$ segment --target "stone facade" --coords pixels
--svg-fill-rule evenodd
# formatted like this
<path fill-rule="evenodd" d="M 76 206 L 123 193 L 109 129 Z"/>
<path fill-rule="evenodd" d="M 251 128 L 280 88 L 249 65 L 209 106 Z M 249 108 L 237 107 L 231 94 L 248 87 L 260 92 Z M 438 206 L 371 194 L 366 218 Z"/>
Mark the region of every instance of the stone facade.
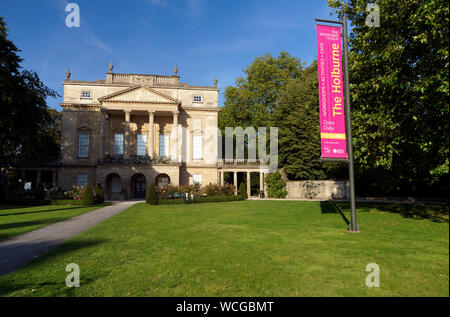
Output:
<path fill-rule="evenodd" d="M 102 184 L 108 199 L 127 199 L 142 196 L 142 185 L 151 183 L 162 184 L 168 181 L 172 184 L 178 185 L 191 184 L 196 181 L 206 184 L 219 182 L 217 155 L 218 141 L 217 128 L 219 107 L 217 79 L 212 86 L 193 86 L 180 82 L 176 67 L 172 76 L 113 73 L 111 64 L 104 80 L 90 81 L 77 81 L 70 78 L 71 74 L 67 70 L 64 88 L 62 127 L 62 143 L 61 166 L 58 172 L 58 186 L 68 189 L 77 184 L 82 185 L 87 182 Z"/>

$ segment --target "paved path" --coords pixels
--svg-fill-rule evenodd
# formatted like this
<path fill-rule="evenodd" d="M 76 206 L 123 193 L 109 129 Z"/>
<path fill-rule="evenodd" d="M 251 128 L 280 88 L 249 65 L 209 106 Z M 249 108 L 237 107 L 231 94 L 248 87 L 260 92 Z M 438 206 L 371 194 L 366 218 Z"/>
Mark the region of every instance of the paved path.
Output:
<path fill-rule="evenodd" d="M 4 241 L 0 242 L 0 277 L 23 266 L 32 260 L 76 235 L 89 229 L 115 215 L 123 211 L 139 201 L 126 201 L 124 202 L 116 202 L 109 206 L 103 207 L 76 217 L 72 218 L 20 235 L 11 238 Z"/>

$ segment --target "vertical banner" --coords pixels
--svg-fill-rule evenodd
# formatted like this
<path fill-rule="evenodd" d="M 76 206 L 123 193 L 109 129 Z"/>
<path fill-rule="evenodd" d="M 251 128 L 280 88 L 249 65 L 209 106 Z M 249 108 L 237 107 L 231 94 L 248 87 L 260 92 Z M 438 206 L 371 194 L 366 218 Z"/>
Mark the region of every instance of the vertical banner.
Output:
<path fill-rule="evenodd" d="M 332 26 L 320 25 L 316 25 L 318 53 L 318 81 L 319 93 L 320 115 L 321 157 L 324 158 L 330 158 L 347 159 L 346 134 L 344 108 L 344 88 L 342 72 L 342 53 L 341 28 Z"/>

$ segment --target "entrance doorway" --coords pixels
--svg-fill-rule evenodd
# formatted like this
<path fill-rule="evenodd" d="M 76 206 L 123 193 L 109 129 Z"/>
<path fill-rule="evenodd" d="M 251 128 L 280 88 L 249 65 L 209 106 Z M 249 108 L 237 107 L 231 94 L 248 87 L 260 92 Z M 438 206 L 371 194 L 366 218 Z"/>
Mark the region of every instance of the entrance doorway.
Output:
<path fill-rule="evenodd" d="M 133 196 L 135 198 L 145 198 L 146 194 L 146 179 L 144 175 L 142 174 L 136 174 L 132 176 Z"/>
<path fill-rule="evenodd" d="M 121 183 L 121 178 L 118 174 L 114 173 L 107 175 L 105 182 L 106 184 L 106 192 L 105 199 L 108 200 L 119 200 L 121 199 L 120 195 L 122 190 Z"/>

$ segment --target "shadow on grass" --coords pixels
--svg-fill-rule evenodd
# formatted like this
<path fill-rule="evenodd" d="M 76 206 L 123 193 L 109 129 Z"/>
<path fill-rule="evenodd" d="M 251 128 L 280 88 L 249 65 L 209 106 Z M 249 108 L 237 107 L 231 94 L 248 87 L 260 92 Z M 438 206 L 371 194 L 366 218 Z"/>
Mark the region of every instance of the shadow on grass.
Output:
<path fill-rule="evenodd" d="M 65 285 L 65 275 L 61 274 L 61 281 L 57 282 L 20 283 L 16 281 L 12 280 L 8 280 L 2 283 L 0 287 L 0 296 L 4 297 L 14 292 L 22 290 L 22 294 L 18 295 L 13 295 L 15 296 L 32 297 L 39 296 L 39 293 L 33 293 L 32 289 L 36 290 L 40 290 L 45 287 L 49 286 L 53 288 L 59 288 L 62 292 L 57 294 L 43 295 L 44 296 L 59 296 L 57 297 L 66 296 L 71 297 L 76 296 L 76 288 L 74 287 L 70 288 Z M 96 275 L 96 278 L 88 278 L 80 276 L 80 285 L 85 286 L 95 281 L 101 277 Z M 63 267 L 63 272 L 65 272 Z"/>
<path fill-rule="evenodd" d="M 17 290 L 29 288 L 36 288 L 47 285 L 64 285 L 65 289 L 65 277 L 68 273 L 65 270 L 66 265 L 72 262 L 76 263 L 76 257 L 68 257 L 67 262 L 62 264 L 60 269 L 62 278 L 61 282 L 56 283 L 45 281 L 40 283 L 38 282 L 23 283 L 23 281 L 18 281 L 14 278 L 9 278 L 8 274 L 24 266 L 24 270 L 40 271 L 41 270 L 45 271 L 48 265 L 48 261 L 54 258 L 62 255 L 66 255 L 72 252 L 98 245 L 107 241 L 106 239 L 92 239 L 94 240 L 80 241 L 70 241 L 55 247 L 54 243 L 44 242 L 32 245 L 32 249 L 35 251 L 38 249 L 38 253 L 43 254 L 36 259 L 34 255 L 36 252 L 30 252 L 30 249 L 19 250 L 22 252 L 11 252 L 13 256 L 6 262 L 3 262 L 0 268 L 0 296 L 11 293 Z M 9 253 L 8 248 L 2 248 L 0 255 Z M 16 246 L 8 246 L 12 251 Z M 90 280 L 83 279 L 85 284 Z M 44 253 L 52 248 L 48 253 Z"/>
<path fill-rule="evenodd" d="M 449 222 L 449 206 L 445 205 L 432 205 L 424 204 L 402 203 L 383 203 L 361 202 L 356 202 L 357 212 L 369 212 L 374 209 L 379 211 L 400 214 L 402 217 L 407 218 L 420 220 L 427 219 L 437 223 Z M 350 211 L 349 203 L 342 203 L 340 202 L 335 205 L 342 210 Z"/>
<path fill-rule="evenodd" d="M 19 222 L 3 224 L 0 224 L 0 230 L 10 229 L 13 228 L 17 228 L 33 226 L 38 225 L 51 224 L 62 221 L 68 219 L 66 218 L 48 218 L 50 219 L 45 219 L 30 221 Z M 0 233 L 0 240 L 3 240 L 13 236 L 17 235 L 17 232 L 12 232 L 11 234 L 5 233 L 7 234 Z"/>
<path fill-rule="evenodd" d="M 320 203 L 321 209 L 321 213 L 326 214 L 332 213 L 336 213 L 340 214 L 343 219 L 347 225 L 351 222 L 347 219 L 347 218 L 343 213 L 341 209 L 337 205 L 332 202 L 328 201 L 321 201 Z"/>
<path fill-rule="evenodd" d="M 62 208 L 54 209 L 42 210 L 25 212 L 21 212 L 4 214 L 0 214 L 0 218 L 2 216 L 10 216 L 28 214 L 40 213 L 56 211 L 71 210 L 90 207 L 96 206 L 101 207 L 112 205 L 108 203 L 103 203 L 105 204 L 97 205 L 91 205 L 81 206 L 77 206 Z"/>

